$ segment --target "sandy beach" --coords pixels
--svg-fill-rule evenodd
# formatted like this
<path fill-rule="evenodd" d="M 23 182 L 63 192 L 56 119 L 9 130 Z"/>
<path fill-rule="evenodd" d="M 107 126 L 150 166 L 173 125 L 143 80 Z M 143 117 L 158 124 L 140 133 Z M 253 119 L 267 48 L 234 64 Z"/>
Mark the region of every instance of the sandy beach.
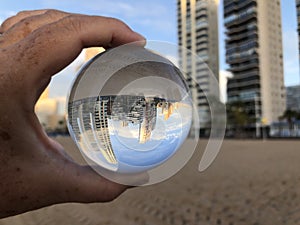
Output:
<path fill-rule="evenodd" d="M 165 182 L 146 187 L 140 187 L 129 190 L 112 203 L 82 204 L 75 204 L 71 203 L 52 206 L 6 219 L 0 220 L 0 225 L 45 225 L 70 224 L 75 225 L 79 224 L 92 225 L 216 225 L 281 225 L 285 224 L 292 225 L 300 224 L 300 141 L 264 141 L 230 140 L 224 141 L 221 151 L 213 165 L 203 173 L 197 172 L 198 164 L 206 142 L 202 140 L 196 153 L 187 165 L 177 174 Z M 70 154 L 80 161 L 80 155 L 70 138 L 58 137 L 57 140 L 62 143 Z"/>

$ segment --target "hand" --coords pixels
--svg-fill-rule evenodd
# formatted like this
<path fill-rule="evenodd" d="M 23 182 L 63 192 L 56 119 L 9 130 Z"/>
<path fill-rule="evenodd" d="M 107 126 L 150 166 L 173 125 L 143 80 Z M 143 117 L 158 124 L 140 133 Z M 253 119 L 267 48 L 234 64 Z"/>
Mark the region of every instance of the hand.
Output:
<path fill-rule="evenodd" d="M 53 204 L 67 202 L 100 202 L 111 201 L 122 193 L 127 187 L 107 180 L 97 174 L 88 167 L 80 166 L 74 162 L 65 154 L 63 147 L 49 138 L 43 130 L 34 112 L 35 103 L 50 81 L 52 76 L 72 62 L 85 47 L 98 46 L 108 48 L 135 41 L 145 41 L 142 36 L 134 32 L 122 22 L 115 19 L 96 16 L 89 16 L 69 13 L 53 10 L 39 10 L 35 11 L 24 11 L 8 19 L 0 27 L 0 87 L 0 203 L 0 217 L 6 217 Z"/>

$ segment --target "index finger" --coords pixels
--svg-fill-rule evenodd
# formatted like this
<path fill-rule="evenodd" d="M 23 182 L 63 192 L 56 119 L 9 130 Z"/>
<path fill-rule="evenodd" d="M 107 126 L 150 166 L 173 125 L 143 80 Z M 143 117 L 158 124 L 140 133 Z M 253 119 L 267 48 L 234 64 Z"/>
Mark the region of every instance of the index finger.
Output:
<path fill-rule="evenodd" d="M 17 23 L 24 19 L 28 17 L 33 16 L 44 14 L 48 10 L 34 10 L 30 11 L 22 11 L 17 14 L 16 15 L 11 17 L 7 19 L 1 24 L 0 29 L 0 33 L 4 33 Z"/>
<path fill-rule="evenodd" d="M 14 54 L 14 58 L 19 62 L 19 66 L 26 68 L 22 74 L 24 83 L 22 83 L 32 90 L 39 90 L 47 85 L 51 76 L 57 73 L 73 61 L 79 54 L 83 48 L 96 46 L 103 47 L 113 47 L 127 43 L 140 41 L 144 45 L 145 41 L 144 37 L 133 31 L 124 23 L 119 20 L 111 18 L 95 16 L 75 15 L 71 15 L 53 23 L 44 26 L 38 29 L 18 43 L 12 46 Z"/>

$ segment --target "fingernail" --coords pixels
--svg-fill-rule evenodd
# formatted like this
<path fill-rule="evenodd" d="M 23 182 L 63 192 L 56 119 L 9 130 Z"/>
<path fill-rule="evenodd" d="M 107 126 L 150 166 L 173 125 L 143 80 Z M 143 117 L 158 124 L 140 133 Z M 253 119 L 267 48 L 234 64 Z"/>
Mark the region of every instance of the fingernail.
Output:
<path fill-rule="evenodd" d="M 134 32 L 136 35 L 140 37 L 140 39 L 144 40 L 145 41 L 146 41 L 146 37 L 141 34 L 137 32 Z"/>

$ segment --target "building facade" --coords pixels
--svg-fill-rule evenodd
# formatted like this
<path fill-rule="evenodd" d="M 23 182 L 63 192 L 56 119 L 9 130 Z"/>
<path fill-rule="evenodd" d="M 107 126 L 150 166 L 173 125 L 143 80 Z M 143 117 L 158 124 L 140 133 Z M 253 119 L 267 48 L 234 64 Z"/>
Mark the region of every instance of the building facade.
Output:
<path fill-rule="evenodd" d="M 216 87 L 212 86 L 217 82 L 212 82 L 212 79 L 219 79 L 219 57 L 218 34 L 218 10 L 219 0 L 178 0 L 177 3 L 178 29 L 178 42 L 181 47 L 179 51 L 180 59 L 180 64 L 192 94 L 194 104 L 199 112 L 200 127 L 208 126 L 210 112 L 207 100 L 208 95 L 217 96 Z M 194 123 L 195 128 L 199 125 Z"/>
<path fill-rule="evenodd" d="M 66 101 L 64 97 L 50 98 L 49 97 L 49 87 L 47 87 L 40 97 L 35 106 L 35 111 L 40 122 L 46 132 L 50 133 L 57 132 L 61 132 L 65 133 L 67 132 L 66 128 L 65 113 L 65 107 Z"/>
<path fill-rule="evenodd" d="M 227 88 L 228 102 L 242 101 L 245 104 L 248 115 L 255 121 L 252 125 L 257 126 L 257 123 L 261 124 L 268 125 L 275 121 L 282 115 L 286 108 L 286 100 L 284 82 L 283 59 L 282 34 L 281 11 L 281 4 L 280 0 L 224 0 L 224 20 L 227 38 L 226 41 L 226 61 L 229 66 L 229 71 L 233 73 L 233 78 L 229 79 Z"/>

